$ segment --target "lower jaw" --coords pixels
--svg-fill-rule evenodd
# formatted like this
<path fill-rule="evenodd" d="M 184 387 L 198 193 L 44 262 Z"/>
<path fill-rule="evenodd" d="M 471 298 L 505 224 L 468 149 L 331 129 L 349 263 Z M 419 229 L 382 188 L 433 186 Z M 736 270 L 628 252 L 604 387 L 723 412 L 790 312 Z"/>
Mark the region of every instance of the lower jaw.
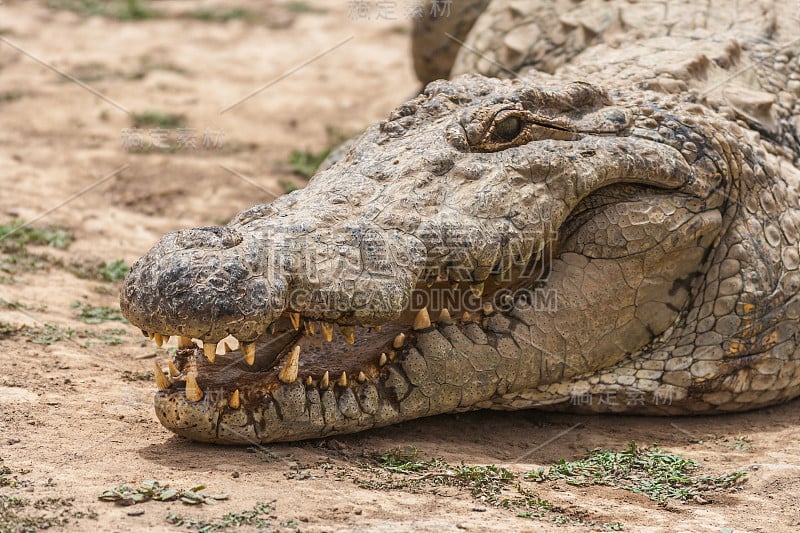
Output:
<path fill-rule="evenodd" d="M 243 445 L 281 441 L 291 441 L 323 437 L 334 434 L 351 433 L 399 422 L 401 418 L 399 411 L 380 399 L 375 385 L 367 382 L 351 387 L 332 387 L 325 391 L 296 382 L 277 389 L 259 405 L 234 409 L 227 406 L 223 393 L 217 394 L 209 391 L 206 401 L 190 402 L 178 395 L 160 392 L 155 395 L 155 412 L 163 425 L 178 435 L 200 442 Z"/>

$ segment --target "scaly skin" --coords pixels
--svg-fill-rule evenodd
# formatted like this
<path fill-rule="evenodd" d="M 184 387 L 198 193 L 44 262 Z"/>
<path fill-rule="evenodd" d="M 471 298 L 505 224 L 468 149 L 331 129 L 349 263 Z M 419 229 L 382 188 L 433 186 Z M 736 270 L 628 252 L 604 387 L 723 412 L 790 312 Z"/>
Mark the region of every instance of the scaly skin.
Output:
<path fill-rule="evenodd" d="M 163 424 L 174 432 L 202 442 L 239 443 L 292 440 L 353 432 L 434 414 L 482 408 L 680 414 L 738 411 L 782 402 L 800 395 L 800 296 L 800 145 L 797 98 L 800 94 L 799 25 L 789 7 L 755 3 L 735 13 L 730 1 L 702 5 L 497 1 L 470 3 L 473 20 L 448 22 L 448 28 L 473 28 L 463 38 L 469 46 L 426 72 L 475 72 L 436 82 L 356 140 L 339 161 L 317 174 L 304 189 L 244 211 L 226 226 L 185 230 L 167 235 L 131 269 L 120 298 L 124 316 L 147 332 L 184 337 L 169 378 L 157 367 L 156 413 Z M 243 344 L 241 349 L 214 356 L 214 345 L 230 333 Z M 416 38 L 436 42 L 437 23 L 419 25 Z M 188 338 L 203 339 L 210 362 Z M 341 330 L 330 342 L 324 333 L 335 322 Z M 509 67 L 525 75 L 505 80 L 482 75 L 510 77 Z"/>

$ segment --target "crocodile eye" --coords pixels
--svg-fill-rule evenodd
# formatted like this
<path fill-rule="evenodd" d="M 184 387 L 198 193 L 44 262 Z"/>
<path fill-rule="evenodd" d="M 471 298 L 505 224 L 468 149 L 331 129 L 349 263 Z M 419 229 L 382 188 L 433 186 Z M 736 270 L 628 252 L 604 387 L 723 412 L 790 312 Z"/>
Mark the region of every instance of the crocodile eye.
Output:
<path fill-rule="evenodd" d="M 522 122 L 519 117 L 512 116 L 504 119 L 496 124 L 492 135 L 494 139 L 499 142 L 509 142 L 515 139 L 520 133 L 522 129 Z"/>

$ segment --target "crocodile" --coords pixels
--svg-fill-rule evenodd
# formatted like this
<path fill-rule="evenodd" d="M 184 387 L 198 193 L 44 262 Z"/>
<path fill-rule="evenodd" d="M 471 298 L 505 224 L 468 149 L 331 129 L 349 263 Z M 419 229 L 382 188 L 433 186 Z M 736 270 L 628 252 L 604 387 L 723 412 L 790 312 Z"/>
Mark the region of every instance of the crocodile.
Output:
<path fill-rule="evenodd" d="M 485 1 L 428 2 L 412 33 L 414 64 L 425 89 L 348 144 L 302 189 L 244 210 L 226 225 L 179 230 L 166 235 L 134 264 L 121 289 L 120 306 L 127 319 L 157 343 L 178 342 L 173 358 L 156 366 L 155 412 L 164 427 L 195 441 L 240 444 L 298 440 L 361 431 L 432 415 L 480 409 L 684 415 L 743 411 L 787 401 L 800 395 L 800 111 L 800 24 L 795 3 L 733 0 L 638 2 L 620 0 L 550 1 Z"/>

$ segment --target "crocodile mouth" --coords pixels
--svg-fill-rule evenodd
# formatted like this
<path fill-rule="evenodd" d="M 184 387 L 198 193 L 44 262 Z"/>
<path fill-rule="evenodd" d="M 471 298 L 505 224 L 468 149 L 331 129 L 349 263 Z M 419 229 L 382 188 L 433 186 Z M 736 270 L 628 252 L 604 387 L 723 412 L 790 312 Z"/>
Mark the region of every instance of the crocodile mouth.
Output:
<path fill-rule="evenodd" d="M 261 401 L 261 397 L 281 386 L 299 381 L 308 386 L 316 386 L 324 390 L 336 385 L 344 387 L 351 380 L 362 382 L 376 377 L 382 367 L 396 358 L 398 352 L 414 334 L 415 328 L 430 327 L 430 318 L 426 323 L 427 310 L 423 310 L 414 324 L 398 322 L 376 327 L 336 326 L 330 322 L 312 320 L 295 313 L 284 315 L 254 343 L 239 343 L 232 337 L 215 344 L 180 336 L 174 358 L 167 363 L 166 369 L 157 361 L 155 368 L 157 386 L 163 394 L 184 393 L 188 401 L 199 402 L 211 391 L 215 397 L 225 396 L 229 407 L 237 408 Z M 155 343 L 169 342 L 169 337 L 153 333 Z"/>
<path fill-rule="evenodd" d="M 371 410 L 362 392 L 367 388 L 378 392 L 380 404 L 391 403 L 390 395 L 385 394 L 387 379 L 406 363 L 409 352 L 413 352 L 420 337 L 437 329 L 450 326 L 463 327 L 473 324 L 485 327 L 487 318 L 494 314 L 510 297 L 501 289 L 509 286 L 491 279 L 481 284 L 445 282 L 421 283 L 417 288 L 424 306 L 415 311 L 409 308 L 396 320 L 374 326 L 342 325 L 286 310 L 255 342 L 238 342 L 231 336 L 215 344 L 178 336 L 176 354 L 168 361 L 157 361 L 154 366 L 155 380 L 159 391 L 155 396 L 156 412 L 161 421 L 175 432 L 197 440 L 240 443 L 279 439 L 280 434 L 266 435 L 248 430 L 240 432 L 225 423 L 240 412 L 250 427 L 258 427 L 252 418 L 263 411 L 265 404 L 281 405 L 277 399 L 291 390 L 302 394 L 303 409 L 308 410 L 306 398 L 331 393 L 338 400 L 352 392 L 363 412 Z M 175 339 L 169 335 L 142 331 L 160 346 Z M 435 294 L 463 295 L 460 301 L 455 298 L 439 299 Z M 211 423 L 211 427 L 198 428 L 198 418 Z"/>

